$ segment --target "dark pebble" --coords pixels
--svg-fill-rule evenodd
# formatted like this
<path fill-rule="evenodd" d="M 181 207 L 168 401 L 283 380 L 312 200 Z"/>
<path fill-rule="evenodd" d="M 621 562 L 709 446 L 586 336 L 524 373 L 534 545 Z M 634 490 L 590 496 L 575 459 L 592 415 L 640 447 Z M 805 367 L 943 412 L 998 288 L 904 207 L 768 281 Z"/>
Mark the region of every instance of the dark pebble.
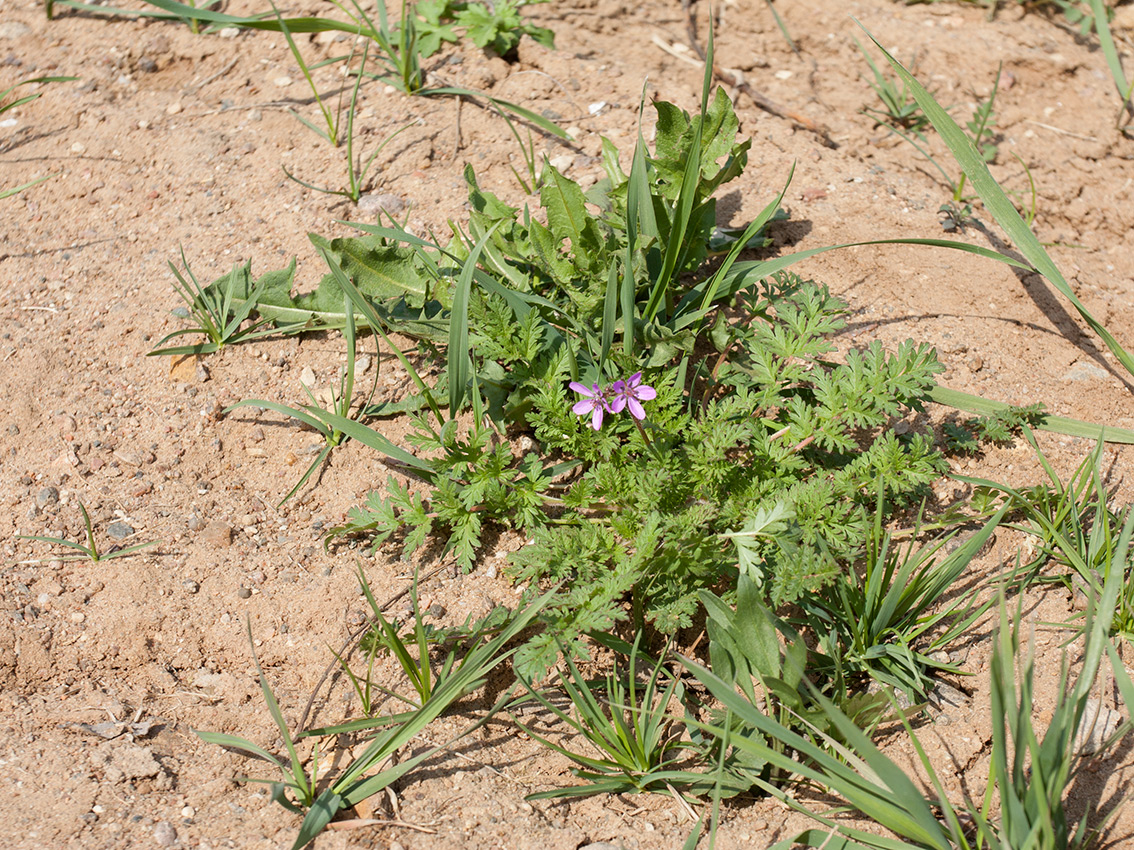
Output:
<path fill-rule="evenodd" d="M 59 501 L 59 492 L 57 488 L 53 486 L 48 486 L 39 491 L 36 497 L 36 502 L 38 506 L 45 507 L 57 504 Z"/>
<path fill-rule="evenodd" d="M 238 597 L 245 599 L 249 598 L 252 594 L 252 592 L 249 588 L 245 587 L 240 587 L 238 591 Z"/>
<path fill-rule="evenodd" d="M 428 612 L 431 617 L 438 619 L 442 617 L 446 614 L 447 610 L 444 605 L 439 604 L 434 604 L 429 607 Z"/>
<path fill-rule="evenodd" d="M 7 432 L 11 435 L 18 435 L 20 432 L 19 425 L 12 423 L 7 428 Z"/>

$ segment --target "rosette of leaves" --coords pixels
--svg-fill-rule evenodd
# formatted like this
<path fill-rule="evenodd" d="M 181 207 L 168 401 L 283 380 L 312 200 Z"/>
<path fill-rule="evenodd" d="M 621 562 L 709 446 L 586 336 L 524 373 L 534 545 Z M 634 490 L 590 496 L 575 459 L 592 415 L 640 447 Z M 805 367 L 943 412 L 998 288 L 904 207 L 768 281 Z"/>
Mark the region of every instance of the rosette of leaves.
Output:
<path fill-rule="evenodd" d="M 538 668 L 555 660 L 556 640 L 605 629 L 628 616 L 668 634 L 693 624 L 701 590 L 730 586 L 744 572 L 777 608 L 823 586 L 863 553 L 880 499 L 897 506 L 911 503 L 944 468 L 930 434 L 897 435 L 887 424 L 917 407 L 941 368 L 931 347 L 906 342 L 889 354 L 877 342 L 837 363 L 826 360 L 832 348 L 828 335 L 842 327 L 845 307 L 822 287 L 787 274 L 745 292 L 747 311 L 716 335 L 722 351 L 730 354 L 713 375 L 691 380 L 677 368 L 646 376 L 659 394 L 649 407 L 645 434 L 625 419 L 613 418 L 598 433 L 572 414 L 564 386 L 568 367 L 563 361 L 535 397 L 529 419 L 545 452 L 582 459 L 587 467 L 562 497 L 572 511 L 530 532 L 535 542 L 513 555 L 512 575 L 516 581 L 563 582 L 562 596 L 543 613 L 552 626 L 521 652 L 522 663 Z"/>

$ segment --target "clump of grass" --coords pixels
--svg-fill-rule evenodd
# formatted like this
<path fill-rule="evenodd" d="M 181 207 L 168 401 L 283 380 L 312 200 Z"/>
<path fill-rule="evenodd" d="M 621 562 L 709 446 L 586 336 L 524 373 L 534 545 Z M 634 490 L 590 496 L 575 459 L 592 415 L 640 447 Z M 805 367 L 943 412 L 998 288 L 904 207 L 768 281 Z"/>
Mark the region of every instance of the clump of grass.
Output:
<path fill-rule="evenodd" d="M 37 541 L 76 550 L 81 554 L 60 557 L 59 560 L 74 560 L 85 559 L 96 562 L 128 556 L 146 548 L 156 545 L 161 541 L 152 541 L 136 544 L 123 548 L 117 548 L 106 551 L 100 551 L 89 514 L 84 505 L 80 501 L 79 506 L 83 519 L 86 536 L 86 544 L 55 537 L 20 535 L 17 539 L 23 539 Z"/>
<path fill-rule="evenodd" d="M 173 331 L 162 338 L 148 356 L 168 355 L 175 356 L 210 353 L 220 350 L 227 345 L 255 340 L 276 332 L 267 319 L 262 319 L 247 327 L 242 326 L 257 306 L 257 301 L 268 283 L 262 279 L 252 291 L 252 296 L 237 305 L 233 299 L 239 285 L 237 278 L 248 275 L 248 270 L 234 265 L 224 286 L 203 288 L 193 273 L 182 249 L 181 257 L 185 275 L 170 261 L 169 265 L 175 277 L 174 288 L 185 304 L 190 317 L 195 323 L 195 327 Z M 174 338 L 194 335 L 205 336 L 204 341 L 191 345 L 161 347 Z"/>

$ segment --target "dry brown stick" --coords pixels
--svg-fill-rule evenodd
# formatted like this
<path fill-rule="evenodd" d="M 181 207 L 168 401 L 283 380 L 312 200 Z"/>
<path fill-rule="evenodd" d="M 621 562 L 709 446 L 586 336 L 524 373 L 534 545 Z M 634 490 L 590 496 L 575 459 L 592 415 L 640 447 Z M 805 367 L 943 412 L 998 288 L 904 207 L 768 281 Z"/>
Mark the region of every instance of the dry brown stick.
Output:
<path fill-rule="evenodd" d="M 782 107 L 752 87 L 737 74 L 723 69 L 714 61 L 712 71 L 715 78 L 719 81 L 746 94 L 759 109 L 786 120 L 818 136 L 821 143 L 828 148 L 837 149 L 838 145 L 831 138 L 828 131 L 823 127 L 805 116 Z M 696 30 L 696 24 L 692 9 L 692 0 L 683 0 L 683 6 L 686 12 L 686 27 L 691 47 L 704 63 L 707 57 L 698 40 Z"/>
<path fill-rule="evenodd" d="M 317 696 L 323 685 L 338 663 L 338 658 L 346 660 L 356 647 L 362 636 L 378 624 L 373 620 L 368 618 L 365 623 L 349 635 L 337 654 L 336 661 L 329 663 L 312 692 L 308 700 L 297 726 L 300 732 L 305 731 L 306 723 Z M 384 612 L 392 605 L 409 594 L 412 584 L 388 599 L 379 606 L 379 611 Z M 415 579 L 415 581 L 427 581 L 442 571 L 448 565 L 442 564 L 430 572 L 422 579 Z"/>

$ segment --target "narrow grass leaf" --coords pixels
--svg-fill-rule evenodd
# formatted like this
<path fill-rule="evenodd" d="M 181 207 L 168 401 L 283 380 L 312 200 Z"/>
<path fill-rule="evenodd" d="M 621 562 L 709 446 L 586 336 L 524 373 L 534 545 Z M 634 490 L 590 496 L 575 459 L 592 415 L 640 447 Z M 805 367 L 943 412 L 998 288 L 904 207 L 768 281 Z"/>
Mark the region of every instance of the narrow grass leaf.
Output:
<path fill-rule="evenodd" d="M 1113 443 L 1134 444 L 1134 430 L 1109 425 L 1104 426 L 1069 418 L 1045 414 L 1033 427 L 1070 436 Z M 1011 408 L 1009 404 L 989 399 L 941 386 L 935 386 L 926 393 L 931 401 L 977 415 L 988 415 Z"/>
<path fill-rule="evenodd" d="M 863 29 L 885 56 L 940 135 L 993 216 L 1031 266 L 1050 282 L 1072 305 L 1088 325 L 1129 372 L 1134 376 L 1134 359 L 1080 301 L 1041 243 L 1024 221 L 1013 204 L 992 176 L 982 156 L 969 137 L 918 81 L 867 31 Z"/>
<path fill-rule="evenodd" d="M 325 250 L 319 248 L 336 281 L 375 332 L 379 334 L 410 376 L 437 419 L 438 424 L 444 424 L 444 419 L 430 387 L 425 383 L 416 369 L 402 351 L 394 345 L 382 328 L 380 319 L 373 307 L 365 298 L 341 268 L 333 262 Z M 362 426 L 366 431 L 371 430 Z"/>
<path fill-rule="evenodd" d="M 468 308 L 472 285 L 477 264 L 484 246 L 503 222 L 498 220 L 474 247 L 463 265 L 454 290 L 450 318 L 450 330 L 447 354 L 447 366 L 449 389 L 449 415 L 451 419 L 456 417 L 468 394 L 468 383 L 472 368 L 471 352 L 469 348 L 468 317 Z"/>
<path fill-rule="evenodd" d="M 1131 88 L 1127 81 L 1121 61 L 1108 24 L 1108 13 L 1102 0 L 1088 0 L 1102 51 L 1119 95 L 1125 109 L 1125 102 L 1129 99 Z"/>

